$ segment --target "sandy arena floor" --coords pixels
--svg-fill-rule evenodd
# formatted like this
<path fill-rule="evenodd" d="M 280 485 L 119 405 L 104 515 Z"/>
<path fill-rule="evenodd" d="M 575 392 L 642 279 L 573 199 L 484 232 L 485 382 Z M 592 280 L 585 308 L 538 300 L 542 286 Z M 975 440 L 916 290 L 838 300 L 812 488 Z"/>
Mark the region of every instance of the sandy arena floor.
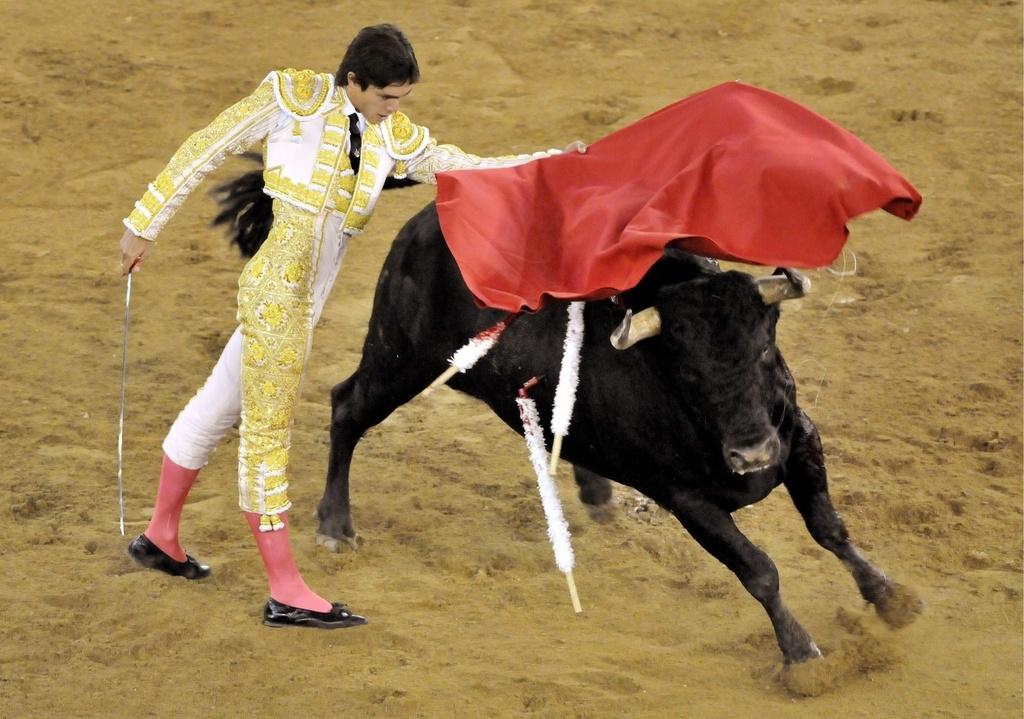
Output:
<path fill-rule="evenodd" d="M 2 6 L 0 85 L 0 248 L 0 389 L 7 409 L 0 415 L 0 561 L 0 717 L 789 717 L 1014 718 L 1022 712 L 1022 357 L 1021 6 L 1017 0 L 845 0 L 838 2 L 591 2 L 445 0 L 380 4 L 339 2 L 6 0 Z M 574 137 L 592 141 L 666 104 L 727 79 L 740 79 L 790 96 L 859 134 L 904 173 L 926 197 L 920 216 L 909 225 L 881 212 L 852 223 L 853 277 L 813 272 L 814 294 L 785 308 L 779 339 L 825 441 L 834 499 L 866 554 L 925 599 L 928 609 L 912 627 L 890 631 L 864 607 L 842 565 L 815 546 L 783 491 L 737 515 L 740 525 L 777 560 L 787 601 L 828 655 L 831 685 L 817 698 L 794 697 L 779 679 L 781 660 L 765 615 L 730 573 L 697 546 L 670 516 L 619 490 L 612 523 L 593 524 L 575 500 L 567 472 L 560 479 L 577 555 L 576 579 L 586 612 L 575 618 L 552 558 L 524 444 L 481 405 L 447 390 L 403 408 L 361 443 L 353 471 L 354 518 L 365 541 L 360 550 L 331 554 L 314 545 L 312 509 L 323 487 L 329 388 L 355 368 L 382 258 L 402 221 L 433 197 L 429 187 L 386 196 L 368 233 L 354 242 L 318 333 L 295 432 L 292 518 L 297 557 L 312 586 L 370 615 L 370 627 L 344 632 L 271 631 L 258 622 L 266 591 L 262 569 L 235 500 L 235 437 L 225 442 L 203 474 L 185 511 L 184 545 L 216 568 L 211 580 L 193 584 L 140 570 L 130 562 L 117 529 L 116 444 L 124 284 L 116 270 L 120 220 L 180 142 L 275 68 L 291 66 L 333 71 L 356 28 L 387 19 L 405 28 L 417 50 L 424 76 L 406 110 L 441 138 L 483 155 L 561 146 Z M 234 325 L 235 280 L 242 264 L 220 235 L 206 227 L 215 206 L 199 191 L 173 221 L 134 287 L 126 450 L 126 499 L 131 533 L 148 521 L 165 428 L 206 375 Z M 211 179 L 225 179 L 244 166 L 233 161 Z"/>

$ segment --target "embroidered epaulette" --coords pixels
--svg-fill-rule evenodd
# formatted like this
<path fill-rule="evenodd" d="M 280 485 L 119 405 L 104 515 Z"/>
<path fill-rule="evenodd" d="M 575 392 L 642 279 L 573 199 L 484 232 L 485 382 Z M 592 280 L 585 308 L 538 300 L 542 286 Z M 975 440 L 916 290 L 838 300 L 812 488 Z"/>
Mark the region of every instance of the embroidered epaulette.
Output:
<path fill-rule="evenodd" d="M 277 102 L 284 111 L 296 119 L 308 118 L 318 114 L 324 109 L 333 93 L 334 87 L 334 77 L 327 73 L 317 73 L 311 70 L 298 70 L 290 68 L 272 72 L 266 77 L 272 82 Z"/>
<path fill-rule="evenodd" d="M 385 147 L 390 155 L 397 160 L 409 159 L 422 151 L 429 141 L 429 131 L 425 127 L 414 124 L 403 112 L 395 112 L 384 121 L 384 130 L 383 135 Z"/>

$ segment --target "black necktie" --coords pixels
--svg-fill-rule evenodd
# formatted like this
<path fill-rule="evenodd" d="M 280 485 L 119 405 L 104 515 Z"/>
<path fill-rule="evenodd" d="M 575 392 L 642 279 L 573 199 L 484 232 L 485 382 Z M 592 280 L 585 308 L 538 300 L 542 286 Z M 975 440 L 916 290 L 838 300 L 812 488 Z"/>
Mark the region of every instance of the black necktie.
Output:
<path fill-rule="evenodd" d="M 360 160 L 361 138 L 361 134 L 359 130 L 358 117 L 357 113 L 349 114 L 350 150 L 349 154 L 352 171 L 358 173 Z"/>

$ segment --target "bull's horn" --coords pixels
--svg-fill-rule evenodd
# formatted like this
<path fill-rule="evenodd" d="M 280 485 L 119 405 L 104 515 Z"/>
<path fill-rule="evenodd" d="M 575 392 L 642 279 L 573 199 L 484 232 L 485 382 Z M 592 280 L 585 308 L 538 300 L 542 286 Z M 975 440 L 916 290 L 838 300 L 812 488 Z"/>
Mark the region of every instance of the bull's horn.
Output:
<path fill-rule="evenodd" d="M 661 330 L 661 320 L 660 315 L 656 307 L 650 307 L 633 316 L 631 309 L 627 311 L 626 316 L 620 324 L 613 332 L 610 337 L 611 343 L 616 349 L 623 350 L 628 348 L 642 340 L 659 334 Z"/>
<path fill-rule="evenodd" d="M 802 298 L 810 289 L 811 282 L 806 276 L 792 269 L 784 269 L 782 275 L 772 275 L 755 279 L 758 290 L 765 304 L 773 304 L 786 299 Z"/>

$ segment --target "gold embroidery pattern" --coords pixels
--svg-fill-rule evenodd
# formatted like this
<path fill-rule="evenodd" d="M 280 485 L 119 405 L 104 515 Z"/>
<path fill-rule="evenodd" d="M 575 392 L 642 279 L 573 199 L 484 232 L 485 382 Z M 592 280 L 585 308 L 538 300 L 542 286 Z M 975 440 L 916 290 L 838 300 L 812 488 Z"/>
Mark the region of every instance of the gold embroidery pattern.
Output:
<path fill-rule="evenodd" d="M 315 215 L 295 208 L 282 201 L 275 201 L 273 207 L 274 219 L 270 234 L 257 254 L 246 266 L 239 279 L 238 318 L 242 326 L 242 405 L 239 454 L 239 502 L 244 511 L 274 516 L 289 509 L 287 470 L 292 420 L 312 333 L 312 287 L 318 239 Z M 273 531 L 273 520 L 268 520 L 267 528 L 261 531 Z"/>
<path fill-rule="evenodd" d="M 338 156 L 335 161 L 331 183 L 327 195 L 330 199 L 330 206 L 337 211 L 344 212 L 349 206 L 356 183 L 356 177 L 351 167 L 351 162 L 348 153 L 341 151 L 349 135 L 349 118 L 340 111 L 328 115 L 328 126 L 335 130 Z"/>
<path fill-rule="evenodd" d="M 277 110 L 273 89 L 270 83 L 262 83 L 253 94 L 225 110 L 208 126 L 190 136 L 177 151 L 124 222 L 134 233 L 153 240 L 195 186 L 211 171 L 221 163 L 228 153 L 241 153 L 267 135 Z"/>
<path fill-rule="evenodd" d="M 335 175 L 336 183 L 335 192 L 336 200 L 340 200 L 340 202 L 336 202 L 336 206 L 343 207 L 347 207 L 349 201 L 355 188 L 356 182 L 356 175 L 350 168 L 349 169 Z"/>
<path fill-rule="evenodd" d="M 353 173 L 348 155 L 344 150 L 348 135 L 349 118 L 341 110 L 327 113 L 320 146 L 310 182 L 306 184 L 285 178 L 280 167 L 267 168 L 264 172 L 265 190 L 268 194 L 313 213 L 327 211 L 344 215 L 343 231 L 353 235 L 360 233 L 368 222 L 377 197 L 379 176 L 390 167 L 385 151 L 385 141 L 380 124 L 368 126 L 364 132 L 359 175 Z"/>
<path fill-rule="evenodd" d="M 408 141 L 413 135 L 413 127 L 411 122 L 408 117 L 404 113 L 396 112 L 395 116 L 392 120 L 392 135 L 397 143 L 403 143 Z"/>
<path fill-rule="evenodd" d="M 454 145 L 446 144 L 437 144 L 435 139 L 430 139 L 423 153 L 407 161 L 405 169 L 408 177 L 418 182 L 432 184 L 436 184 L 436 173 L 444 171 L 516 166 L 538 158 L 558 154 L 558 151 L 543 151 L 532 154 L 511 155 L 494 157 L 483 157 L 467 153 Z"/>
<path fill-rule="evenodd" d="M 333 90 L 333 77 L 328 74 L 318 74 L 311 70 L 299 70 L 289 68 L 271 73 L 276 95 L 284 109 L 294 117 L 303 118 L 315 115 L 322 107 Z"/>
<path fill-rule="evenodd" d="M 347 134 L 348 118 L 341 112 L 332 112 L 326 116 L 324 128 L 311 181 L 308 185 L 285 178 L 280 167 L 268 168 L 264 171 L 265 192 L 270 195 L 298 205 L 311 212 L 318 213 L 325 209 L 328 197 L 334 198 L 334 206 L 344 211 L 355 183 L 347 153 L 342 151 Z M 342 202 L 334 196 L 343 191 Z"/>
<path fill-rule="evenodd" d="M 259 527 L 258 528 L 260 532 L 268 532 L 280 530 L 284 528 L 284 523 L 277 515 L 264 515 L 260 517 Z"/>
<path fill-rule="evenodd" d="M 383 159 L 381 154 L 384 141 L 379 124 L 369 124 L 363 134 L 362 151 L 359 172 L 354 184 L 351 202 L 348 206 L 343 227 L 345 232 L 352 234 L 359 234 L 368 222 L 376 199 L 375 190 L 377 186 L 379 170 Z"/>
<path fill-rule="evenodd" d="M 278 198 L 300 207 L 311 213 L 319 212 L 322 207 L 323 199 L 323 190 L 319 191 L 309 185 L 294 181 L 283 176 L 280 166 L 264 169 L 265 192 L 272 197 Z"/>
<path fill-rule="evenodd" d="M 156 214 L 160 209 L 163 203 L 161 203 L 157 196 L 151 189 L 147 189 L 140 202 L 143 206 L 150 217 Z"/>
<path fill-rule="evenodd" d="M 414 124 L 403 112 L 395 112 L 384 121 L 385 128 L 384 137 L 391 155 L 399 160 L 408 159 L 422 150 L 429 138 L 429 133 L 424 127 Z"/>

